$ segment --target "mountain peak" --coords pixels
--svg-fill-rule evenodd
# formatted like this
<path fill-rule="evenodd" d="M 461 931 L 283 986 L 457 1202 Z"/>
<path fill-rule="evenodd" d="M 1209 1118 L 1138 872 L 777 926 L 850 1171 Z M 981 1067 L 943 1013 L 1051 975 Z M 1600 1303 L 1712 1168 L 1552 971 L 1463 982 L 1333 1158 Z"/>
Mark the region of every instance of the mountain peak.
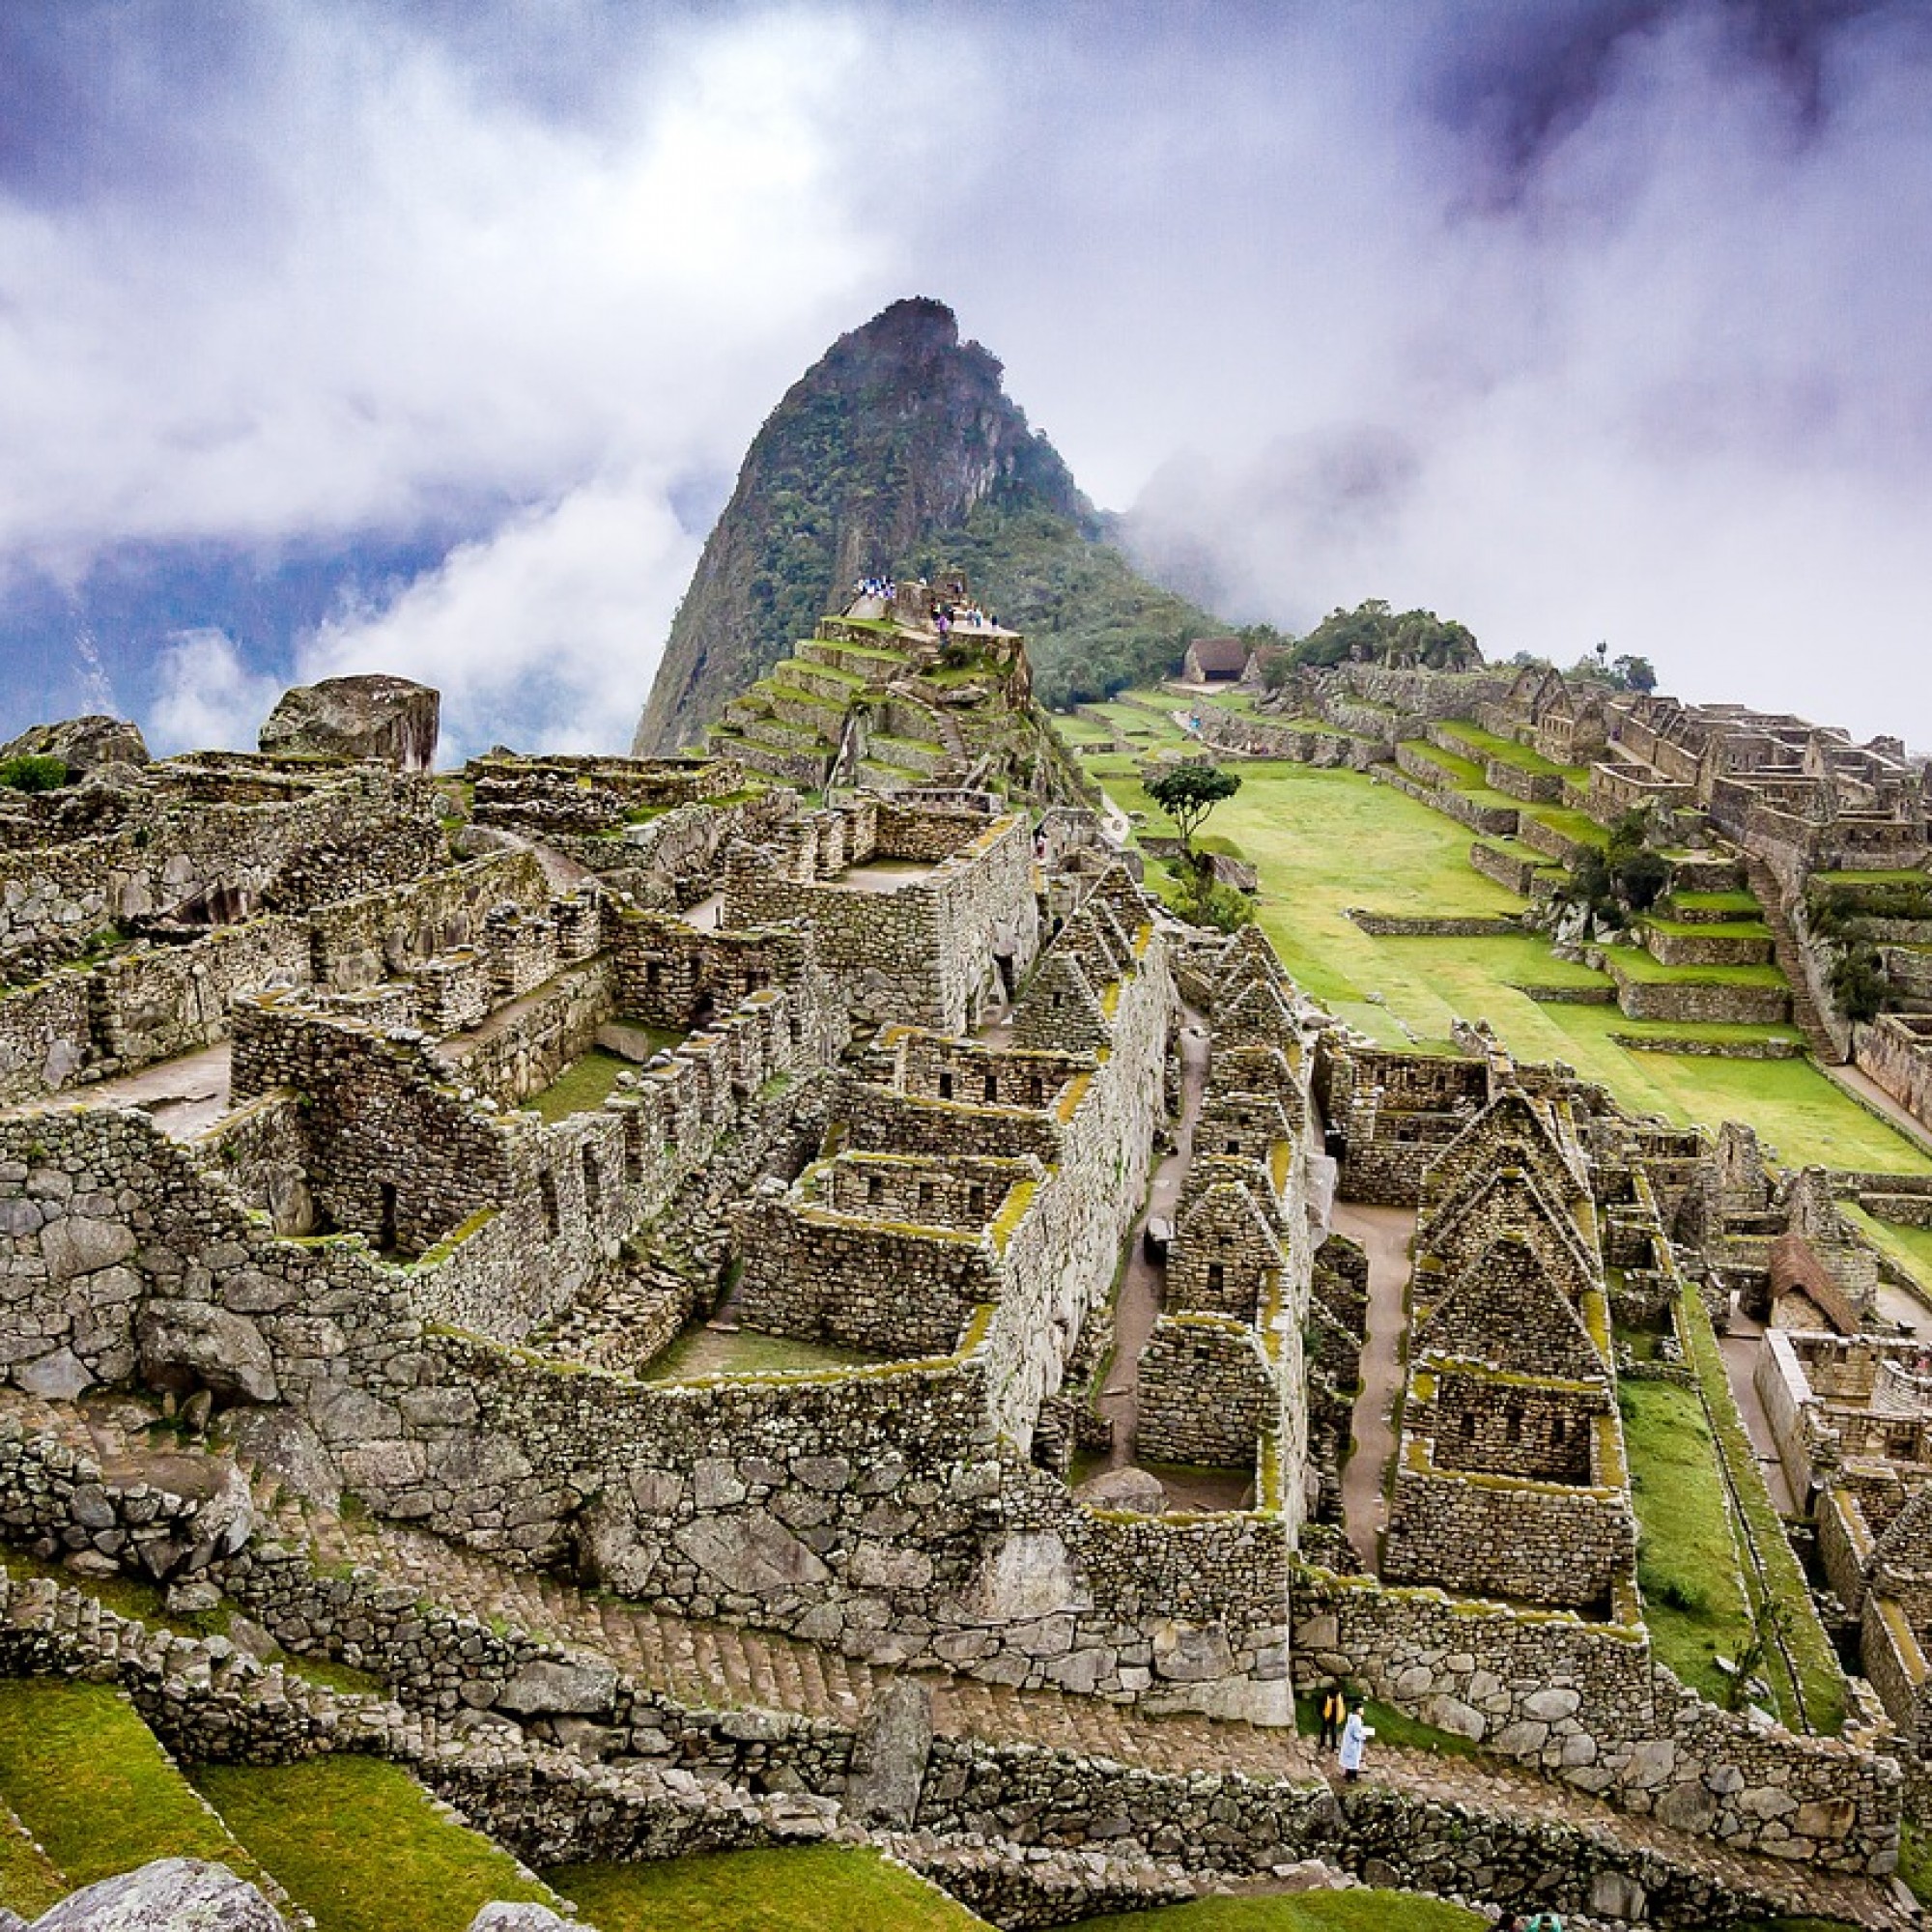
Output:
<path fill-rule="evenodd" d="M 724 706 L 783 658 L 860 577 L 887 576 L 931 551 L 962 547 L 932 565 L 969 564 L 980 575 L 987 520 L 1042 520 L 1058 549 L 1085 550 L 1098 538 L 1098 519 L 1058 453 L 1003 390 L 1001 362 L 979 343 L 961 337 L 957 317 L 946 303 L 923 295 L 895 300 L 864 325 L 841 335 L 784 395 L 755 437 L 674 620 L 634 747 L 639 755 L 657 755 L 693 742 Z M 1016 620 L 1028 617 L 1020 583 L 1006 583 L 993 556 L 985 586 Z M 1199 613 L 1179 605 L 1160 613 L 1167 638 Z M 1055 618 L 1067 598 L 1053 597 Z"/>

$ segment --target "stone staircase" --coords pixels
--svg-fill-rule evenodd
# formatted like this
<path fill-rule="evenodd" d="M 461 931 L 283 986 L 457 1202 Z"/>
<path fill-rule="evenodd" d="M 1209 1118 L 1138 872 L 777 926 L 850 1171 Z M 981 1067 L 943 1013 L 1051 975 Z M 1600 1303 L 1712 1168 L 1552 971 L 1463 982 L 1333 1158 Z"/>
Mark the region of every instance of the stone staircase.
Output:
<path fill-rule="evenodd" d="M 1170 1775 L 1237 1775 L 1302 1784 L 1329 1782 L 1340 1796 L 1381 1791 L 1453 1809 L 1475 1829 L 1485 1814 L 1544 1820 L 1767 1899 L 1782 1913 L 1831 1916 L 1889 1932 L 1918 1922 L 1896 1900 L 1889 1886 L 1819 1873 L 1776 1860 L 1748 1858 L 1608 1806 L 1577 1790 L 1493 1759 L 1374 1746 L 1358 1786 L 1347 1787 L 1310 1741 L 1284 1731 L 1196 1715 L 1153 1717 L 1060 1691 L 1027 1690 L 944 1673 L 921 1673 L 932 1695 L 935 1732 L 989 1745 L 1031 1746 Z M 257 1471 L 255 1487 L 262 1532 L 308 1548 L 317 1567 L 353 1566 L 425 1602 L 604 1659 L 645 1690 L 696 1712 L 765 1711 L 853 1726 L 895 1670 L 776 1633 L 680 1618 L 516 1566 L 418 1530 L 341 1515 L 277 1488 L 272 1478 Z M 128 1444 L 118 1431 L 140 1419 L 133 1407 L 84 1417 L 71 1407 L 8 1394 L 4 1409 L 112 1466 Z M 466 1747 L 464 1727 L 387 1706 L 411 1733 L 403 1755 L 416 1760 Z"/>
<path fill-rule="evenodd" d="M 306 1507 L 300 1511 L 319 1561 L 362 1566 L 448 1608 L 503 1620 L 544 1638 L 598 1655 L 672 1700 L 699 1710 L 760 1709 L 852 1725 L 894 1672 L 779 1634 L 677 1618 L 511 1566 L 421 1532 L 377 1527 Z M 1784 1912 L 1833 1915 L 1873 1927 L 1903 1927 L 1916 1921 L 1895 1903 L 1889 1888 L 1741 1855 L 1605 1805 L 1580 1792 L 1496 1761 L 1376 1745 L 1357 1788 L 1381 1788 L 1475 1816 L 1488 1812 L 1542 1818 L 1770 1898 Z M 1279 1730 L 1195 1715 L 1147 1717 L 1094 1699 L 922 1672 L 932 1694 L 934 1732 L 993 1745 L 1028 1745 L 1173 1775 L 1239 1773 L 1252 1777 L 1342 1785 L 1333 1766 L 1310 1741 Z"/>
<path fill-rule="evenodd" d="M 1825 1024 L 1807 981 L 1804 956 L 1788 918 L 1776 879 L 1762 860 L 1747 853 L 1745 861 L 1748 887 L 1757 898 L 1773 939 L 1774 955 L 1790 988 L 1792 1021 L 1804 1034 L 1811 1055 L 1822 1065 L 1842 1065 L 1848 1057 Z"/>

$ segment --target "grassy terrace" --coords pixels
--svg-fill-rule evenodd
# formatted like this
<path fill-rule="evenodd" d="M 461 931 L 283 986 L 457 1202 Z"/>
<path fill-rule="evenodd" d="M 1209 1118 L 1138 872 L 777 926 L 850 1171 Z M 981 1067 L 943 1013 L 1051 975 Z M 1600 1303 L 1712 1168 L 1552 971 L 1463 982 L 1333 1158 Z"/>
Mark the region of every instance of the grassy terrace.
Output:
<path fill-rule="evenodd" d="M 157 1858 L 183 1856 L 220 1861 L 249 1878 L 260 1877 L 259 1865 L 194 1792 L 128 1700 L 110 1686 L 37 1678 L 0 1680 L 0 1799 L 14 1810 L 71 1887 L 86 1886 Z"/>
<path fill-rule="evenodd" d="M 1550 760 L 1531 748 L 1500 736 L 1473 724 L 1458 721 L 1443 725 L 1444 733 L 1470 747 L 1475 756 L 1484 760 L 1495 760 L 1534 775 L 1551 775 L 1587 784 L 1590 770 L 1585 766 L 1566 766 Z"/>
<path fill-rule="evenodd" d="M 1750 1639 L 1750 1620 L 1728 1523 L 1727 1504 L 1702 1404 L 1693 1390 L 1663 1382 L 1624 1379 L 1619 1388 L 1634 1502 L 1639 1522 L 1639 1581 L 1656 1657 L 1685 1682 L 1715 1702 L 1722 1702 L 1729 1687 L 1713 1661 L 1719 1654 L 1736 1660 Z"/>
<path fill-rule="evenodd" d="M 1804 1576 L 1768 1492 L 1753 1449 L 1732 1400 L 1724 1362 L 1711 1321 L 1695 1291 L 1686 1286 L 1678 1304 L 1678 1321 L 1689 1362 L 1704 1393 L 1707 1410 L 1756 1562 L 1740 1564 L 1747 1593 L 1754 1608 L 1767 1603 L 1785 1618 L 1785 1645 L 1767 1657 L 1763 1672 L 1788 1714 L 1795 1696 L 1810 1728 L 1822 1736 L 1836 1736 L 1846 1717 L 1846 1686 L 1832 1643 L 1819 1620 Z"/>
<path fill-rule="evenodd" d="M 1618 947 L 1607 952 L 1626 979 L 1654 983 L 1711 983 L 1776 987 L 1786 985 L 1781 971 L 1774 964 L 1723 966 L 1667 966 L 1655 959 L 1650 953 L 1638 947 Z M 1699 928 L 1695 931 L 1707 932 L 1723 928 Z M 1750 936 L 1764 936 L 1752 930 Z"/>
<path fill-rule="evenodd" d="M 1297 982 L 1368 1036 L 1388 1046 L 1414 1042 L 1446 1050 L 1454 1018 L 1487 1018 L 1520 1058 L 1562 1061 L 1611 1089 L 1634 1113 L 1657 1113 L 1677 1123 L 1748 1120 L 1786 1162 L 1923 1174 L 1932 1163 L 1804 1060 L 1754 1062 L 1626 1049 L 1613 1038 L 1738 1040 L 1798 1037 L 1791 1029 L 1631 1021 L 1612 1007 L 1539 1004 L 1518 987 L 1608 983 L 1585 968 L 1559 962 L 1536 938 L 1373 938 L 1347 919 L 1350 905 L 1402 916 L 1492 916 L 1520 911 L 1523 901 L 1467 867 L 1468 829 L 1365 775 L 1277 761 L 1241 761 L 1242 789 L 1208 821 L 1212 835 L 1231 838 L 1261 870 L 1260 923 Z M 1085 761 L 1124 810 L 1145 813 L 1148 830 L 1170 835 L 1174 829 L 1139 785 L 1131 756 L 1106 753 Z M 1776 984 L 1775 969 L 1701 969 L 1737 975 Z M 1635 948 L 1618 953 L 1642 974 L 1656 963 Z"/>
<path fill-rule="evenodd" d="M 685 1858 L 661 1863 L 574 1865 L 554 1869 L 546 1877 L 604 1932 L 655 1932 L 674 1926 L 681 1932 L 972 1932 L 986 1922 L 904 1869 L 866 1848 L 818 1846 L 781 1851 L 763 1850 Z"/>
<path fill-rule="evenodd" d="M 1917 1281 L 1927 1295 L 1932 1297 L 1932 1230 L 1915 1228 L 1879 1219 L 1850 1200 L 1839 1204 L 1840 1212 L 1855 1223 L 1889 1260 Z"/>
<path fill-rule="evenodd" d="M 1442 1900 L 1365 1889 L 1348 1891 L 1210 1898 L 1147 1912 L 1082 1920 L 1083 1932 L 1481 1932 L 1490 1922 L 1479 1915 Z"/>
<path fill-rule="evenodd" d="M 319 1932 L 465 1932 L 477 1911 L 491 1900 L 551 1902 L 545 1889 L 526 1877 L 511 1857 L 449 1815 L 401 1767 L 364 1756 L 329 1755 L 288 1766 L 210 1765 L 195 1770 L 192 1779 L 246 1847 L 315 1918 Z"/>
<path fill-rule="evenodd" d="M 1679 912 L 1696 911 L 1733 914 L 1762 925 L 1761 908 L 1754 895 L 1747 891 L 1740 890 L 1727 892 L 1673 892 L 1666 903 Z"/>
<path fill-rule="evenodd" d="M 636 1070 L 634 1063 L 595 1046 L 566 1069 L 553 1085 L 524 1103 L 553 1123 L 577 1113 L 594 1110 L 614 1091 L 619 1073 Z M 675 1041 L 681 1036 L 667 1035 L 668 1041 Z"/>

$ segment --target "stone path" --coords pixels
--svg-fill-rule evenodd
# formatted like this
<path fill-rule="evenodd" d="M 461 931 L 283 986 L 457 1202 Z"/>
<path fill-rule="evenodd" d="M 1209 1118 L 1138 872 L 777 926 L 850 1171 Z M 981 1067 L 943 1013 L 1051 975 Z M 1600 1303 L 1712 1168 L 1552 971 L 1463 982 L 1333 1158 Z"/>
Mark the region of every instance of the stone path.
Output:
<path fill-rule="evenodd" d="M 1733 1398 L 1743 1420 L 1775 1507 L 1787 1518 L 1798 1513 L 1793 1494 L 1777 1447 L 1776 1439 L 1752 1378 L 1763 1345 L 1763 1325 L 1733 1306 L 1727 1333 L 1719 1339 Z"/>
<path fill-rule="evenodd" d="M 78 1089 L 71 1097 L 83 1100 L 87 1105 L 135 1107 L 147 1113 L 163 1131 L 176 1140 L 191 1140 L 228 1111 L 230 1091 L 230 1043 L 224 1042 L 151 1065 L 137 1072 Z"/>
<path fill-rule="evenodd" d="M 1821 1070 L 1837 1085 L 1880 1114 L 1923 1156 L 1932 1158 L 1932 1132 L 1860 1067 L 1849 1065 L 1822 1065 Z"/>
<path fill-rule="evenodd" d="M 1410 1209 L 1372 1207 L 1337 1201 L 1333 1209 L 1332 1229 L 1361 1243 L 1369 1260 L 1367 1336 L 1360 1357 L 1360 1385 L 1351 1419 L 1352 1451 L 1342 1472 L 1344 1524 L 1356 1556 L 1370 1574 L 1379 1576 L 1381 1535 L 1386 1526 L 1386 1489 L 1398 1442 L 1392 1421 L 1405 1372 L 1406 1300 L 1416 1214 Z"/>
<path fill-rule="evenodd" d="M 1179 1038 L 1182 1071 L 1182 1105 L 1174 1137 L 1176 1150 L 1157 1163 L 1150 1182 L 1147 1209 L 1131 1233 L 1115 1310 L 1113 1365 L 1108 1386 L 1098 1398 L 1097 1408 L 1114 1425 L 1109 1467 L 1121 1467 L 1134 1461 L 1137 1442 L 1138 1361 L 1165 1299 L 1166 1264 L 1149 1259 L 1144 1236 L 1149 1219 L 1173 1221 L 1192 1151 L 1193 1135 L 1205 1090 L 1210 1043 L 1200 1014 L 1185 1009 Z"/>

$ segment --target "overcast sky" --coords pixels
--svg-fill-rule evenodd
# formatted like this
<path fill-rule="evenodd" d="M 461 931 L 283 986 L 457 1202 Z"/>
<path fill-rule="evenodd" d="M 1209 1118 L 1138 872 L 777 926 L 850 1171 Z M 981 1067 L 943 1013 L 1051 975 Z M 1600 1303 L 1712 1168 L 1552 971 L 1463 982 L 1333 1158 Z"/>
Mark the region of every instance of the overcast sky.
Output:
<path fill-rule="evenodd" d="M 0 602 L 82 593 L 130 558 L 272 573 L 292 557 L 361 560 L 295 637 L 236 636 L 177 593 L 143 676 L 75 619 L 72 649 L 102 700 L 143 699 L 154 741 L 245 743 L 289 677 L 381 667 L 441 685 L 454 745 L 624 746 L 704 531 L 764 413 L 832 338 L 904 294 L 949 300 L 1088 490 L 1230 617 L 1299 628 L 1368 595 L 1461 617 L 1492 653 L 1639 652 L 1687 698 L 1732 697 L 1932 746 L 1932 6 L 1730 0 L 1097 0 L 1092 5 L 618 5 L 593 1 L 0 0 Z"/>

